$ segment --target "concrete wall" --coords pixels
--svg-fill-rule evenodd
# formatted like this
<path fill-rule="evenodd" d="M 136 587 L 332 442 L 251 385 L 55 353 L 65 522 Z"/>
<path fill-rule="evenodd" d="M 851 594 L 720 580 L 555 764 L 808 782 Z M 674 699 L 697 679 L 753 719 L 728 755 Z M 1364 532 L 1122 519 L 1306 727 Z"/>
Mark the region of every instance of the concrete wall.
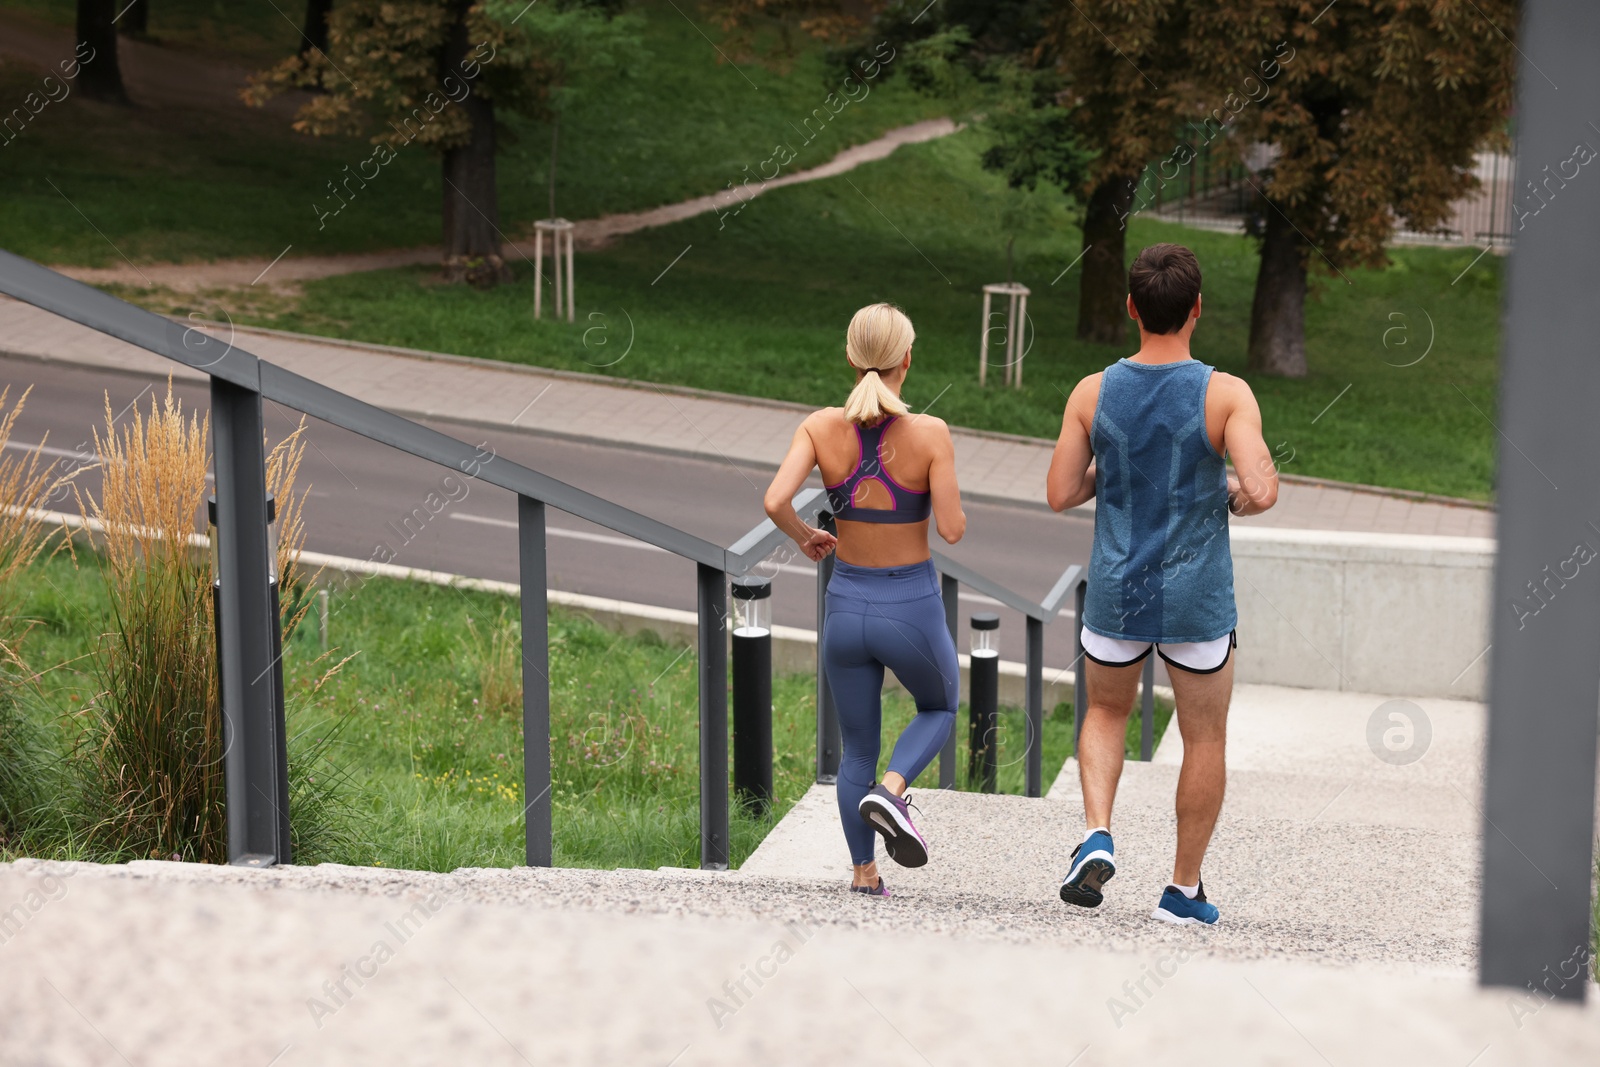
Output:
<path fill-rule="evenodd" d="M 1238 681 L 1385 694 L 1481 700 L 1485 698 L 1490 595 L 1495 542 L 1491 539 L 1270 529 L 1236 525 L 1230 530 L 1239 616 L 1236 677 Z"/>

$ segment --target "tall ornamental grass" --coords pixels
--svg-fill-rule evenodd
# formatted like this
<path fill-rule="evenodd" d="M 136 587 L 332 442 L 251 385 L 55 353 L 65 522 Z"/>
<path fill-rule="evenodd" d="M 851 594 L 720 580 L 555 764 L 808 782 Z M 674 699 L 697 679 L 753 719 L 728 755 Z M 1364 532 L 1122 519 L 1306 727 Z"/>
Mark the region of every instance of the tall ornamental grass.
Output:
<path fill-rule="evenodd" d="M 36 725 L 23 715 L 18 703 L 22 688 L 32 682 L 33 676 L 22 656 L 22 642 L 32 624 L 21 614 L 20 576 L 36 559 L 44 547 L 49 531 L 35 509 L 57 482 L 49 465 L 40 463 L 40 448 L 21 451 L 9 447 L 30 390 L 25 392 L 11 405 L 9 386 L 0 392 L 0 846 L 26 831 L 33 819 L 49 805 L 50 752 Z"/>
<path fill-rule="evenodd" d="M 207 497 L 208 418 L 184 410 L 169 384 L 166 397 L 118 428 L 107 398 L 105 428 L 93 436 L 102 482 L 99 495 L 79 493 L 80 512 L 101 527 L 100 561 L 110 600 L 109 624 L 90 659 L 96 691 L 81 738 L 94 836 L 100 846 L 124 854 L 224 863 L 227 857 L 222 722 L 217 670 L 210 551 L 195 541 Z M 273 449 L 267 461 L 268 487 L 280 501 L 278 567 L 285 589 L 293 581 L 303 539 L 300 504 L 292 488 L 304 448 L 299 430 Z M 284 596 L 284 622 L 293 623 L 305 612 L 293 596 Z"/>

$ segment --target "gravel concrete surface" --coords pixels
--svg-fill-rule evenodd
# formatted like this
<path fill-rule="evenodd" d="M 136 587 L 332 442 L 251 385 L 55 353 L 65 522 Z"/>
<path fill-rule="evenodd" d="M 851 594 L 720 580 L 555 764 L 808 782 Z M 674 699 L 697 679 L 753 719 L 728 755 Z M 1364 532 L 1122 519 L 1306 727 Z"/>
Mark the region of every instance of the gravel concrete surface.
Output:
<path fill-rule="evenodd" d="M 1468 977 L 1397 965 L 1331 967 L 1292 961 L 1226 959 L 1215 949 L 1223 932 L 1154 929 L 1136 942 L 1118 936 L 1119 952 L 1097 947 L 1116 922 L 1044 920 L 1049 911 L 917 891 L 888 902 L 849 897 L 831 885 L 701 873 L 468 870 L 442 875 L 327 866 L 256 871 L 149 862 L 116 867 L 23 861 L 0 868 L 4 1013 L 0 1061 L 7 1064 L 635 1064 L 834 1063 L 843 1057 L 894 1064 L 1352 1063 L 1373 1061 L 1489 1065 L 1593 1062 L 1600 1049 L 1600 1009 L 1550 1005 L 1506 990 L 1476 991 Z"/>

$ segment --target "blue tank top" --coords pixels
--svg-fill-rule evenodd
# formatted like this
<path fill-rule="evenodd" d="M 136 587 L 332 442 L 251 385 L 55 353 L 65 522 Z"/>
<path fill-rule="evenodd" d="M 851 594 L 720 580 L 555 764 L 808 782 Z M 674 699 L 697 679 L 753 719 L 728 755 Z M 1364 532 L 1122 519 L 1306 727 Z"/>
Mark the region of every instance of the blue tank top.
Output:
<path fill-rule="evenodd" d="M 1091 432 L 1091 445 L 1096 461 L 1095 530 L 1082 623 L 1092 632 L 1115 639 L 1171 643 L 1210 641 L 1230 634 L 1237 622 L 1229 542 L 1226 467 L 1206 433 L 1205 398 L 1213 368 L 1192 359 L 1168 364 L 1140 364 L 1123 358 L 1104 372 Z"/>

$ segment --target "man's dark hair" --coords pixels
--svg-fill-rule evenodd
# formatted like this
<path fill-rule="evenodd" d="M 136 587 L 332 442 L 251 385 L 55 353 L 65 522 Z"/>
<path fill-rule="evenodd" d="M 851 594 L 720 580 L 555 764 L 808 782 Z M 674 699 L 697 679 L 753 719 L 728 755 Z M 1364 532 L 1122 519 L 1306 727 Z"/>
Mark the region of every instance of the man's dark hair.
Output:
<path fill-rule="evenodd" d="M 1152 334 L 1172 334 L 1181 330 L 1201 290 L 1201 270 L 1191 249 L 1177 244 L 1161 243 L 1147 247 L 1140 252 L 1129 271 L 1129 291 L 1144 329 Z"/>

